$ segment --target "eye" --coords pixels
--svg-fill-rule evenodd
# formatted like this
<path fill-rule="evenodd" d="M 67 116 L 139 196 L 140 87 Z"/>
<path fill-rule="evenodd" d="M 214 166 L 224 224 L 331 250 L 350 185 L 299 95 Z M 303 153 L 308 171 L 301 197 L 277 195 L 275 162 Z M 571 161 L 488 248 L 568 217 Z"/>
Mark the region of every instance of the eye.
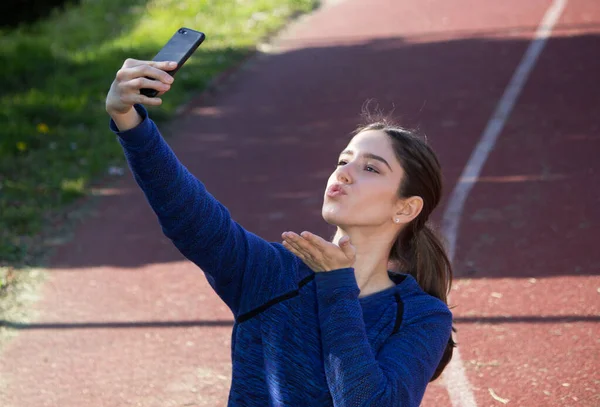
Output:
<path fill-rule="evenodd" d="M 374 167 L 370 165 L 366 165 L 368 166 L 365 166 L 365 171 L 379 174 L 380 172 Z M 337 166 L 342 166 L 347 164 L 347 161 L 345 160 L 339 160 L 337 164 Z"/>

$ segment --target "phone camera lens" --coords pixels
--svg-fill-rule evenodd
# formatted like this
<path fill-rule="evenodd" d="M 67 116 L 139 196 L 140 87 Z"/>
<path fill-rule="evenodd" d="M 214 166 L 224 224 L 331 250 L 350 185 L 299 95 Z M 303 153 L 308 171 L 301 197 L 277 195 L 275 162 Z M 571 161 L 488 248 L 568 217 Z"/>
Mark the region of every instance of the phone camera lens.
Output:
<path fill-rule="evenodd" d="M 180 28 L 179 33 L 183 34 L 187 34 L 187 31 L 183 29 L 181 29 Z"/>

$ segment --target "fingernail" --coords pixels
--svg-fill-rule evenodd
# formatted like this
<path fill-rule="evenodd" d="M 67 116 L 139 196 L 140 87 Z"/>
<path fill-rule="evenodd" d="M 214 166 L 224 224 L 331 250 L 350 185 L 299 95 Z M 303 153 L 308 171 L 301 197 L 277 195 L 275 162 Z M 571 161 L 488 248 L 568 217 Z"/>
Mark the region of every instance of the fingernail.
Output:
<path fill-rule="evenodd" d="M 178 64 L 177 63 L 172 61 L 173 62 L 169 62 L 169 67 L 174 67 Z"/>

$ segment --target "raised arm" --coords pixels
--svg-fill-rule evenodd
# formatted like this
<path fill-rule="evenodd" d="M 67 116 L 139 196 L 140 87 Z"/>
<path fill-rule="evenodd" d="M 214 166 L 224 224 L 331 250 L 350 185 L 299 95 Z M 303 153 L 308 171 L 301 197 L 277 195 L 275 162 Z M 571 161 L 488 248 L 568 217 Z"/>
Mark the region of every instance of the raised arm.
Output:
<path fill-rule="evenodd" d="M 232 219 L 227 209 L 206 191 L 206 187 L 182 165 L 161 135 L 157 127 L 140 103 L 156 105 L 161 103 L 158 98 L 149 98 L 138 93 L 140 88 L 152 88 L 160 91 L 159 96 L 169 88 L 169 75 L 164 72 L 168 65 L 161 63 L 127 60 L 118 74 L 107 97 L 107 111 L 111 117 L 111 129 L 117 134 L 134 177 L 157 216 L 165 235 L 170 238 L 181 253 L 200 267 L 205 273 L 210 284 L 237 317 L 265 303 L 271 298 L 296 288 L 298 264 L 298 259 L 279 244 L 272 244 L 245 230 Z M 144 78 L 146 76 L 158 79 L 154 81 Z"/>

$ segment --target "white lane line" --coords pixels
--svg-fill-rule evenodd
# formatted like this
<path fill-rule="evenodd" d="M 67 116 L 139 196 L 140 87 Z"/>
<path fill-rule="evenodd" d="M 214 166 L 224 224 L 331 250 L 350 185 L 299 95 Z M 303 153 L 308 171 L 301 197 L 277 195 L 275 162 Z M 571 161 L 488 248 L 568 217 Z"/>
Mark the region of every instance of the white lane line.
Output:
<path fill-rule="evenodd" d="M 443 216 L 442 229 L 447 241 L 448 254 L 452 262 L 454 259 L 459 225 L 466 200 L 472 188 L 476 182 L 490 152 L 493 148 L 526 82 L 554 27 L 566 5 L 568 0 L 554 0 L 546 12 L 530 44 L 502 96 L 479 141 L 454 188 Z M 476 407 L 475 398 L 468 380 L 458 349 L 455 349 L 453 357 L 444 374 L 444 381 L 453 407 Z"/>

